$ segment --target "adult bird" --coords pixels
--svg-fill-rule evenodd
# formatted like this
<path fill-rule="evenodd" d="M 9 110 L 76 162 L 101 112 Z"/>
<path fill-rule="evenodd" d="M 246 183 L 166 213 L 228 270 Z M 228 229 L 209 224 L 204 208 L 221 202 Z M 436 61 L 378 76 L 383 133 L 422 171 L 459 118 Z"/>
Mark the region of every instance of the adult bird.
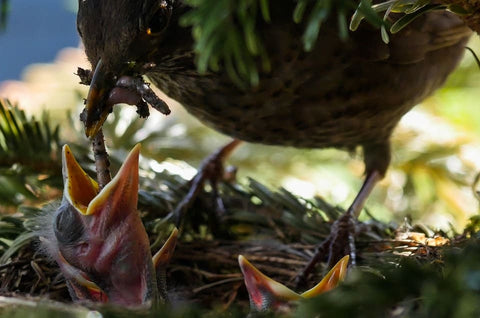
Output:
<path fill-rule="evenodd" d="M 64 181 L 64 190 L 62 202 L 56 210 L 44 209 L 49 212 L 38 217 L 38 235 L 44 252 L 57 262 L 65 278 L 70 295 L 74 301 L 108 302 L 129 307 L 148 306 L 167 299 L 165 277 L 165 268 L 171 257 L 176 244 L 177 230 L 173 231 L 171 235 L 159 252 L 152 257 L 148 237 L 137 210 L 138 192 L 138 174 L 139 146 L 134 147 L 117 174 L 103 189 L 83 170 L 75 159 L 69 147 L 65 145 L 62 151 L 62 166 Z"/>
<path fill-rule="evenodd" d="M 388 45 L 381 40 L 380 32 L 365 23 L 346 40 L 340 40 L 337 21 L 327 20 L 321 27 L 316 44 L 309 53 L 302 50 L 302 35 L 306 25 L 293 23 L 292 13 L 297 1 L 279 0 L 270 2 L 271 23 L 258 19 L 256 27 L 267 51 L 272 67 L 271 71 L 261 73 L 258 86 L 243 89 L 233 83 L 225 71 L 213 72 L 202 75 L 198 73 L 195 65 L 191 29 L 180 27 L 179 18 L 191 9 L 183 0 L 153 0 L 137 1 L 115 0 L 80 0 L 77 21 L 87 56 L 94 70 L 85 110 L 82 116 L 88 136 L 92 136 L 101 126 L 114 104 L 121 102 L 136 105 L 144 115 L 147 102 L 167 113 L 163 104 L 154 99 L 140 76 L 146 75 L 151 82 L 206 124 L 225 134 L 250 142 L 297 147 L 316 148 L 332 147 L 351 150 L 359 146 L 363 148 L 366 178 L 356 198 L 345 214 L 333 225 L 331 234 L 317 249 L 316 257 L 309 266 L 308 272 L 319 257 L 325 254 L 329 256 L 329 264 L 334 265 L 343 255 L 350 254 L 354 260 L 354 222 L 374 186 L 385 174 L 390 161 L 390 137 L 395 126 L 403 115 L 442 85 L 461 59 L 467 41 L 471 32 L 457 16 L 447 11 L 428 12 L 418 17 L 399 32 L 391 35 Z M 400 15 L 391 15 L 390 20 L 398 19 Z"/>

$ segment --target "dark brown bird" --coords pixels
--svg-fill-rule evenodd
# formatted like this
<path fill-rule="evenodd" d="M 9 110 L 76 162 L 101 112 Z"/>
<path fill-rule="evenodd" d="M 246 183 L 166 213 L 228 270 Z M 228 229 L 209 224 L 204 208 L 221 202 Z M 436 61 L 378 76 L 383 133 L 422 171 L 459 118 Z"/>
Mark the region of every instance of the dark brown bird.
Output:
<path fill-rule="evenodd" d="M 138 1 L 116 0 L 81 0 L 79 4 L 78 27 L 89 60 L 95 70 L 83 117 L 89 137 L 97 131 L 115 103 L 124 102 L 145 108 L 146 102 L 154 104 L 139 76 L 144 75 L 169 96 L 183 104 L 187 110 L 206 124 L 232 137 L 251 142 L 298 147 L 319 148 L 332 147 L 346 149 L 363 148 L 366 174 L 366 180 L 356 199 L 343 218 L 335 223 L 331 235 L 318 249 L 318 255 L 330 251 L 330 265 L 346 254 L 353 253 L 352 219 L 358 215 L 374 184 L 384 176 L 390 161 L 390 136 L 399 119 L 414 106 L 439 88 L 457 65 L 463 54 L 465 45 L 471 32 L 458 17 L 448 12 L 429 12 L 419 17 L 397 34 L 391 35 L 389 45 L 382 42 L 379 31 L 364 23 L 344 41 L 339 38 L 336 20 L 322 26 L 315 47 L 309 53 L 303 52 L 301 39 L 305 26 L 292 22 L 292 11 L 297 1 L 279 0 L 270 3 L 272 23 L 258 22 L 258 28 L 271 61 L 272 71 L 260 74 L 259 86 L 244 90 L 233 84 L 225 72 L 198 75 L 195 66 L 190 29 L 179 27 L 179 17 L 190 9 L 182 0 L 152 0 Z"/>

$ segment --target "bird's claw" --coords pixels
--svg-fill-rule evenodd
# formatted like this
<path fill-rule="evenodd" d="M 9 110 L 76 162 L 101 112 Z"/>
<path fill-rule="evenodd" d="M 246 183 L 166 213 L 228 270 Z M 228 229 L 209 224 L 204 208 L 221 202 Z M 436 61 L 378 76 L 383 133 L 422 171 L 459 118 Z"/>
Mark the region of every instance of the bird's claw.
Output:
<path fill-rule="evenodd" d="M 176 226 L 180 228 L 183 223 L 186 211 L 191 207 L 207 180 L 209 181 L 212 188 L 213 197 L 215 201 L 214 203 L 217 217 L 225 212 L 225 207 L 222 200 L 218 194 L 217 185 L 220 180 L 224 180 L 225 175 L 225 171 L 223 163 L 224 161 L 236 147 L 240 144 L 240 140 L 233 140 L 205 159 L 194 178 L 189 183 L 190 189 L 185 196 L 167 218 L 173 218 Z M 227 171 L 226 173 L 228 180 L 231 180 L 232 171 Z"/>
<path fill-rule="evenodd" d="M 368 172 L 365 180 L 359 192 L 346 212 L 337 219 L 332 225 L 329 236 L 321 243 L 316 248 L 313 256 L 305 267 L 296 278 L 296 283 L 298 287 L 304 284 L 307 277 L 313 270 L 316 264 L 323 258 L 328 255 L 328 265 L 330 267 L 344 255 L 350 255 L 352 265 L 356 265 L 356 252 L 354 239 L 356 232 L 356 221 L 364 205 L 366 200 L 377 182 L 381 179 L 383 173 L 378 170 L 373 169 Z"/>
<path fill-rule="evenodd" d="M 327 258 L 328 262 L 328 268 L 332 268 L 343 256 L 348 255 L 350 258 L 350 262 L 353 266 L 356 262 L 356 253 L 354 240 L 355 232 L 355 219 L 349 209 L 332 224 L 329 236 L 321 243 L 317 246 L 314 252 L 314 255 L 309 262 L 296 277 L 295 284 L 298 287 L 304 286 L 308 277 L 313 270 L 316 264 L 323 258 Z"/>

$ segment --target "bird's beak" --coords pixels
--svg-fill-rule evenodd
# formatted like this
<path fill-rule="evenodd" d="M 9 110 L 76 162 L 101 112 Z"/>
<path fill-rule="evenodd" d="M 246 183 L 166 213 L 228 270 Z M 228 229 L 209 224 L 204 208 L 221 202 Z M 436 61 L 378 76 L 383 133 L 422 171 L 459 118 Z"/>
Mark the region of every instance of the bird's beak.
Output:
<path fill-rule="evenodd" d="M 100 191 L 96 182 L 85 173 L 73 156 L 68 146 L 63 147 L 64 200 L 55 221 L 58 250 L 57 260 L 70 286 L 70 291 L 75 299 L 88 299 L 94 301 L 107 301 L 126 306 L 138 306 L 147 304 L 155 299 L 157 295 L 156 277 L 151 256 L 148 237 L 137 210 L 138 192 L 138 165 L 140 148 L 138 144 L 133 148 L 115 177 Z"/>
<path fill-rule="evenodd" d="M 338 284 L 346 276 L 349 257 L 348 255 L 342 258 L 316 286 L 309 290 L 301 294 L 296 293 L 287 287 L 263 274 L 256 268 L 243 256 L 239 255 L 238 259 L 239 263 L 249 295 L 252 309 L 260 312 L 272 309 L 276 309 L 286 303 L 304 298 L 310 298 L 335 288 Z"/>
<path fill-rule="evenodd" d="M 337 263 L 325 276 L 317 285 L 301 294 L 302 298 L 311 298 L 328 291 L 333 289 L 342 281 L 343 281 L 347 273 L 348 266 L 349 260 L 349 254 L 340 259 Z"/>
<path fill-rule="evenodd" d="M 261 272 L 255 267 L 243 256 L 239 255 L 238 259 L 239 265 L 243 274 L 246 287 L 248 291 L 252 308 L 258 311 L 264 311 L 270 309 L 274 309 L 283 303 L 299 299 L 300 295 L 282 284 L 272 279 Z"/>
<path fill-rule="evenodd" d="M 137 211 L 138 193 L 138 167 L 140 150 L 140 146 L 138 143 L 130 152 L 115 177 L 100 191 L 97 182 L 88 176 L 75 159 L 68 145 L 63 146 L 63 152 L 62 165 L 64 181 L 64 195 L 69 202 L 83 215 L 91 215 L 95 217 L 102 217 L 102 223 L 116 221 L 120 216 L 127 217 L 131 215 L 138 215 Z"/>
<path fill-rule="evenodd" d="M 164 244 L 162 248 L 153 256 L 153 263 L 156 273 L 157 282 L 160 299 L 164 302 L 169 302 L 169 296 L 167 292 L 167 274 L 166 270 L 169 263 L 173 255 L 176 246 L 178 234 L 178 229 L 174 227 L 174 229 L 167 240 Z"/>
<path fill-rule="evenodd" d="M 80 166 L 73 155 L 68 145 L 64 145 L 62 151 L 62 170 L 64 181 L 64 197 L 82 214 L 87 215 L 87 209 L 91 201 L 96 197 L 99 192 L 99 187 L 96 181 L 91 178 Z"/>
<path fill-rule="evenodd" d="M 153 263 L 156 270 L 159 271 L 163 270 L 169 263 L 173 255 L 176 246 L 178 235 L 178 229 L 174 227 L 174 229 L 167 240 L 162 247 L 153 257 Z"/>
<path fill-rule="evenodd" d="M 110 91 L 114 85 L 112 77 L 108 76 L 107 72 L 101 59 L 100 59 L 96 66 L 87 97 L 85 109 L 82 119 L 85 125 L 85 132 L 87 137 L 90 138 L 94 137 L 101 128 L 111 110 L 113 105 L 107 103 Z"/>

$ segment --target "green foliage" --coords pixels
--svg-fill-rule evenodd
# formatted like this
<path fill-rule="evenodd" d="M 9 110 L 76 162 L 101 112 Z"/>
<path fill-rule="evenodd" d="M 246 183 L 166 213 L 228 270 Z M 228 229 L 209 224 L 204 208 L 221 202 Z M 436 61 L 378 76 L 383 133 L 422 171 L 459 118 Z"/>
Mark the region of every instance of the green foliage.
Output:
<path fill-rule="evenodd" d="M 221 63 L 229 75 L 240 86 L 244 80 L 253 85 L 258 85 L 259 77 L 255 57 L 261 57 L 263 70 L 267 70 L 270 68 L 265 50 L 256 31 L 257 17 L 260 11 L 265 22 L 270 20 L 268 5 L 268 0 L 185 0 L 193 9 L 184 15 L 181 20 L 183 26 L 193 26 L 193 35 L 196 41 L 195 48 L 198 57 L 197 62 L 198 68 L 201 73 L 206 73 L 208 69 L 218 72 Z"/>
<path fill-rule="evenodd" d="M 478 302 L 480 295 L 480 264 L 477 259 L 480 252 L 480 243 L 478 239 L 472 239 L 466 246 L 461 248 L 455 247 L 447 248 L 444 255 L 434 262 L 421 262 L 412 257 L 403 259 L 398 265 L 381 268 L 382 276 L 357 270 L 349 274 L 347 281 L 338 288 L 328 293 L 302 303 L 295 317 L 312 317 L 316 316 L 325 317 L 408 317 L 423 318 L 432 317 L 445 318 L 456 317 L 460 318 L 469 317 L 480 317 L 480 306 Z"/>
<path fill-rule="evenodd" d="M 364 18 L 371 23 L 374 21 L 373 17 L 379 13 L 384 12 L 383 23 L 379 24 L 382 38 L 385 43 L 389 43 L 389 33 L 393 34 L 398 32 L 418 17 L 423 14 L 430 11 L 451 9 L 452 6 L 450 6 L 439 4 L 435 4 L 430 0 L 389 0 L 373 5 L 369 9 L 371 10 L 357 10 L 352 17 L 350 25 L 350 30 L 356 30 L 361 22 Z M 390 13 L 402 13 L 405 15 L 400 18 L 392 24 L 389 20 Z M 359 7 L 360 8 L 363 4 L 364 8 L 363 0 Z M 369 14 L 367 17 L 366 12 Z"/>
<path fill-rule="evenodd" d="M 257 31 L 260 18 L 265 23 L 270 23 L 270 0 L 185 0 L 193 8 L 182 17 L 181 24 L 185 26 L 191 26 L 196 43 L 195 47 L 198 69 L 201 73 L 205 73 L 209 70 L 218 71 L 222 66 L 237 85 L 243 86 L 247 83 L 254 86 L 258 84 L 259 79 L 258 64 L 259 60 L 263 71 L 268 72 L 270 68 L 269 59 Z M 306 12 L 309 12 L 304 37 L 303 35 L 304 46 L 307 51 L 311 49 L 316 41 L 322 23 L 332 14 L 337 14 L 341 38 L 347 38 L 347 16 L 356 6 L 356 0 L 299 0 L 292 14 L 292 19 L 297 23 L 301 23 Z M 362 0 L 358 10 L 377 24 L 380 20 L 373 13 L 367 0 Z"/>
<path fill-rule="evenodd" d="M 12 104 L 7 100 L 0 100 L 0 157 L 2 160 L 2 164 L 6 162 L 21 162 L 26 160 L 45 161 L 49 161 L 53 151 L 58 147 L 59 129 L 58 125 L 52 129 L 48 120 L 48 114 L 44 113 L 41 120 L 38 120 L 34 117 L 28 118 L 25 112 Z"/>
<path fill-rule="evenodd" d="M 384 317 L 398 308 L 407 314 L 399 317 L 429 317 L 433 315 L 444 317 L 436 311 L 435 303 L 443 302 L 441 309 L 453 317 L 466 317 L 470 314 L 476 314 L 478 309 L 472 299 L 476 294 L 476 268 L 471 257 L 465 257 L 453 251 L 452 258 L 433 257 L 421 262 L 407 260 L 395 266 L 387 264 L 398 264 L 398 256 L 385 251 L 382 255 L 361 249 L 362 263 L 368 266 L 368 271 L 353 272 L 350 279 L 337 291 L 327 294 L 313 302 L 302 303 L 298 312 L 291 314 L 300 317 L 311 317 L 320 314 L 327 317 L 364 317 L 367 312 L 372 317 Z M 272 242 L 280 238 L 285 242 L 317 243 L 329 233 L 331 222 L 344 210 L 329 204 L 321 198 L 309 200 L 300 198 L 283 189 L 275 191 L 254 180 L 249 180 L 248 185 L 221 184 L 219 188 L 223 202 L 229 208 L 227 221 L 223 224 L 227 229 L 227 233 L 235 237 L 236 242 L 253 237 L 269 238 Z M 139 204 L 147 230 L 153 242 L 152 249 L 158 247 L 168 226 L 162 219 L 184 196 L 188 188 L 187 181 L 175 175 L 153 172 L 149 167 L 143 166 Z M 3 217 L 0 221 L 1 262 L 8 262 L 30 245 L 32 240 L 33 218 L 45 210 L 21 208 L 21 217 Z M 141 134 L 134 133 L 144 120 L 134 120 L 122 130 L 115 129 L 122 124 L 119 110 L 115 110 L 115 116 L 105 129 L 112 138 L 112 153 L 123 147 L 130 148 L 136 142 L 141 141 L 146 151 L 160 140 L 167 139 L 169 130 L 177 124 L 173 122 L 166 125 L 163 134 L 155 130 L 151 135 L 140 129 Z M 153 317 L 160 314 L 165 317 L 236 317 L 238 312 L 227 312 L 209 311 L 184 305 L 181 311 L 167 307 L 147 312 L 128 312 L 123 309 L 104 307 L 98 308 L 104 317 Z M 207 186 L 198 203 L 189 211 L 190 221 L 186 225 L 183 238 L 187 241 L 212 238 L 212 233 L 203 231 L 208 223 L 208 211 L 212 210 L 212 196 Z M 358 241 L 359 250 L 366 246 L 379 246 L 371 240 L 390 239 L 395 227 L 372 220 L 365 224 L 368 228 L 366 235 L 362 234 Z M 423 165 L 435 158 L 444 156 L 458 149 L 437 149 L 430 155 L 417 154 L 413 159 L 409 157 L 410 167 Z M 56 314 L 62 316 L 63 311 L 84 317 L 75 311 L 77 307 L 59 305 L 36 311 L 31 317 L 50 317 Z M 27 306 L 15 309 L 16 318 L 31 311 Z M 1 313 L 10 318 L 13 312 L 7 309 Z M 77 145 L 81 153 L 87 152 L 88 148 Z M 472 232 L 478 227 L 472 218 Z M 288 253 L 300 253 L 294 247 Z M 87 162 L 86 157 L 80 160 L 83 166 Z M 458 298 L 462 306 L 451 301 Z M 432 256 L 439 251 L 431 249 Z M 476 252 L 470 249 L 469 253 Z"/>
<path fill-rule="evenodd" d="M 439 10 L 444 10 L 448 7 L 444 5 L 432 4 L 426 4 L 422 6 L 414 6 L 415 9 L 410 9 L 413 11 L 412 12 L 404 16 L 398 20 L 391 26 L 390 31 L 393 34 L 397 33 L 405 27 L 415 19 L 421 15 L 427 12 Z"/>
<path fill-rule="evenodd" d="M 38 195 L 40 184 L 48 181 L 59 182 L 49 178 L 58 176 L 60 171 L 59 154 L 60 143 L 59 138 L 59 125 L 52 127 L 47 113 L 43 113 L 39 121 L 34 117 L 28 117 L 24 111 L 13 105 L 8 101 L 0 99 L 0 202 L 9 205 L 16 205 L 20 203 L 26 198 L 34 199 Z"/>
<path fill-rule="evenodd" d="M 258 25 L 271 22 L 271 6 L 282 5 L 288 1 L 279 3 L 266 0 L 184 0 L 193 8 L 182 17 L 181 22 L 182 26 L 191 26 L 195 42 L 195 50 L 197 54 L 197 65 L 200 72 L 205 74 L 208 70 L 217 71 L 223 67 L 233 81 L 243 88 L 246 84 L 256 86 L 259 80 L 259 64 L 266 73 L 270 68 L 269 58 L 257 30 Z M 322 24 L 332 17 L 336 17 L 338 28 L 339 37 L 345 40 L 348 36 L 348 21 L 351 17 L 350 30 L 356 30 L 363 19 L 380 29 L 382 39 L 388 44 L 389 34 L 398 32 L 420 15 L 428 11 L 449 9 L 462 15 L 467 12 L 459 12 L 460 9 L 453 5 L 449 6 L 432 3 L 432 0 L 388 0 L 372 5 L 372 0 L 298 0 L 292 12 L 292 20 L 296 23 L 304 23 L 305 29 L 303 36 L 304 49 L 308 51 L 313 48 L 317 40 Z M 390 13 L 404 13 L 405 15 L 392 24 L 389 20 Z"/>
<path fill-rule="evenodd" d="M 310 12 L 308 16 L 304 35 L 303 36 L 304 49 L 307 51 L 313 49 L 315 43 L 316 43 L 321 26 L 332 14 L 336 14 L 337 18 L 339 37 L 343 39 L 348 38 L 348 29 L 347 20 L 352 12 L 357 8 L 357 12 L 360 12 L 369 22 L 378 27 L 382 25 L 382 21 L 372 9 L 370 2 L 367 0 L 361 0 L 357 6 L 356 1 L 348 0 L 322 0 L 299 0 L 293 14 L 293 18 L 296 23 L 301 23 L 303 19 L 306 9 Z"/>
<path fill-rule="evenodd" d="M 7 14 L 9 10 L 9 0 L 0 0 L 0 31 L 2 31 L 5 29 L 7 22 Z"/>

